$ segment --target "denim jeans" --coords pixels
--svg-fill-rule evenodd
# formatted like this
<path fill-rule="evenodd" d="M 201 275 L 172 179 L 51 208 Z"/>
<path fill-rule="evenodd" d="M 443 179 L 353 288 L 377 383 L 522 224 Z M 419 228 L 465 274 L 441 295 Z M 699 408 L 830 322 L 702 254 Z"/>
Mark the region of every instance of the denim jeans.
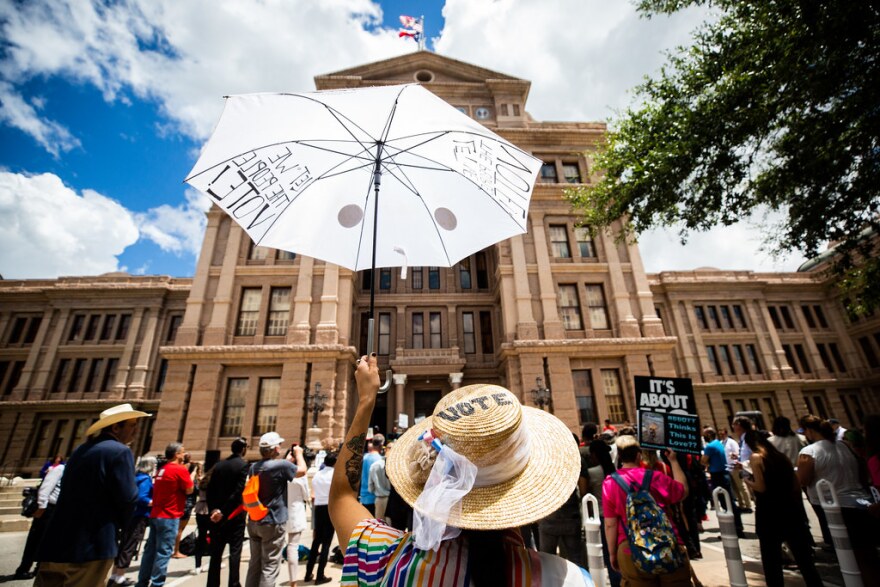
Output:
<path fill-rule="evenodd" d="M 149 523 L 150 533 L 142 554 L 140 570 L 138 576 L 137 587 L 162 587 L 165 583 L 169 559 L 174 549 L 179 523 L 179 519 L 151 518 Z"/>

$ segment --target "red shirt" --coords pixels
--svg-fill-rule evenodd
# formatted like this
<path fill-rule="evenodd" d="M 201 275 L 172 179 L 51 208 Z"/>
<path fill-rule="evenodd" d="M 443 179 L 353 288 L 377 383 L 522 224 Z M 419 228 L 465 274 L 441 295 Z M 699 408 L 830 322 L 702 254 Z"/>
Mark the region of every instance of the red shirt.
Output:
<path fill-rule="evenodd" d="M 168 463 L 158 471 L 154 480 L 153 493 L 153 505 L 150 514 L 152 518 L 178 519 L 183 516 L 187 489 L 193 487 L 193 482 L 186 467 L 175 463 Z"/>

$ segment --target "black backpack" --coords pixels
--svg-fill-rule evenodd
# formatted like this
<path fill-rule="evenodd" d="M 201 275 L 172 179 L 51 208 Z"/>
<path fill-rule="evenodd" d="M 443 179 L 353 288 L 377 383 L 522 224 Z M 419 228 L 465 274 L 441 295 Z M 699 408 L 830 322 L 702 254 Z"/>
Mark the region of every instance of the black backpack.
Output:
<path fill-rule="evenodd" d="M 37 497 L 38 491 L 38 487 L 25 487 L 22 491 L 23 498 L 21 504 L 21 515 L 28 518 L 32 518 L 37 510 L 38 508 L 38 502 Z"/>

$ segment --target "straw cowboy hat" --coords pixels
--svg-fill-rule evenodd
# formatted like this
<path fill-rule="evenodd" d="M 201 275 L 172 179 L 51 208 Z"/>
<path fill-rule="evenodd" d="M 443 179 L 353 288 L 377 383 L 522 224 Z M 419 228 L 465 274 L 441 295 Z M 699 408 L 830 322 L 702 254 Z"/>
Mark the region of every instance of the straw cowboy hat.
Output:
<path fill-rule="evenodd" d="M 406 502 L 415 507 L 432 467 L 437 452 L 430 449 L 431 435 L 477 466 L 477 483 L 461 500 L 461 509 L 450 513 L 448 524 L 457 528 L 478 530 L 501 529 L 525 525 L 546 517 L 570 498 L 576 486 L 580 470 L 580 454 L 571 432 L 558 418 L 544 411 L 522 405 L 517 397 L 507 389 L 496 385 L 478 384 L 463 387 L 444 396 L 436 406 L 433 415 L 416 424 L 396 441 L 394 450 L 387 456 L 387 474 L 397 491 Z M 428 443 L 422 436 L 428 431 Z M 421 512 L 430 517 L 432 512 Z"/>
<path fill-rule="evenodd" d="M 134 410 L 130 404 L 126 403 L 109 408 L 101 412 L 99 419 L 87 429 L 86 435 L 89 436 L 104 428 L 111 426 L 116 423 L 126 420 L 152 416 L 152 414 L 140 411 Z"/>

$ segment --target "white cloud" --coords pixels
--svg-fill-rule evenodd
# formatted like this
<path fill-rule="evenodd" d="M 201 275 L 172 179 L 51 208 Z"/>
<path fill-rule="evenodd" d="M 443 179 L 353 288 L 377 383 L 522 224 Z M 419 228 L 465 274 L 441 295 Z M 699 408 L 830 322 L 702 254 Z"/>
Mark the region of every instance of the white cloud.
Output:
<path fill-rule="evenodd" d="M 206 223 L 205 213 L 210 207 L 211 203 L 207 196 L 193 189 L 188 189 L 185 194 L 186 201 L 178 206 L 163 205 L 152 209 L 145 213 L 135 214 L 135 219 L 143 237 L 153 241 L 164 251 L 179 254 L 188 254 L 197 256 L 200 251 Z M 140 268 L 145 271 L 146 267 Z"/>
<path fill-rule="evenodd" d="M 395 30 L 364 30 L 380 22 L 381 8 L 368 0 L 262 0 L 230 0 L 222 2 L 211 0 L 159 0 L 111 3 L 68 0 L 33 0 L 26 3 L 0 3 L 0 34 L 8 45 L 0 65 L 0 77 L 16 84 L 33 77 L 59 75 L 99 87 L 107 100 L 125 99 L 125 92 L 158 102 L 163 113 L 185 134 L 202 139 L 210 133 L 222 107 L 222 96 L 233 93 L 313 89 L 315 75 L 411 51 L 411 46 L 398 40 Z"/>
<path fill-rule="evenodd" d="M 64 185 L 58 177 L 49 173 L 32 176 L 0 171 L 0 216 L 4 219 L 0 226 L 0 273 L 6 278 L 49 277 L 98 274 L 119 270 L 117 256 L 138 239 L 138 230 L 130 213 L 118 203 L 91 190 L 83 190 L 81 195 Z"/>
<path fill-rule="evenodd" d="M 42 118 L 38 113 L 45 105 L 45 101 L 41 98 L 34 98 L 30 104 L 16 92 L 11 84 L 0 81 L 0 123 L 5 123 L 24 132 L 34 138 L 33 139 L 57 159 L 62 151 L 64 153 L 80 146 L 80 141 L 75 137 L 64 127 L 56 122 Z"/>
<path fill-rule="evenodd" d="M 653 273 L 664 271 L 689 270 L 705 267 L 727 270 L 749 270 L 767 272 L 794 271 L 808 259 L 799 253 L 793 253 L 785 257 L 775 257 L 769 252 L 764 250 L 764 240 L 768 232 L 768 221 L 744 220 L 727 227 L 719 226 L 705 232 L 689 234 L 686 245 L 682 245 L 676 232 L 671 229 L 659 228 L 643 233 L 639 240 L 639 248 L 646 271 Z"/>
<path fill-rule="evenodd" d="M 527 110 L 539 120 L 601 121 L 607 119 L 614 109 L 621 109 L 630 102 L 629 90 L 665 62 L 663 51 L 688 43 L 690 31 L 706 17 L 707 11 L 690 9 L 670 17 L 640 18 L 631 2 L 596 0 L 545 0 L 541 2 L 526 0 L 447 0 L 444 10 L 445 27 L 435 45 L 439 53 L 532 81 Z"/>
<path fill-rule="evenodd" d="M 142 212 L 132 212 L 117 202 L 92 190 L 84 190 L 79 195 L 54 174 L 29 175 L 0 171 L 0 215 L 4 220 L 0 225 L 0 273 L 5 278 L 49 278 L 65 275 L 90 275 L 130 270 L 119 264 L 118 256 L 129 246 L 141 239 L 152 241 L 163 250 L 181 256 L 198 256 L 205 227 L 205 212 L 210 206 L 208 199 L 194 190 L 187 190 L 185 202 L 177 207 L 164 205 Z M 144 274 L 150 269 L 148 262 L 133 270 L 134 274 Z"/>

